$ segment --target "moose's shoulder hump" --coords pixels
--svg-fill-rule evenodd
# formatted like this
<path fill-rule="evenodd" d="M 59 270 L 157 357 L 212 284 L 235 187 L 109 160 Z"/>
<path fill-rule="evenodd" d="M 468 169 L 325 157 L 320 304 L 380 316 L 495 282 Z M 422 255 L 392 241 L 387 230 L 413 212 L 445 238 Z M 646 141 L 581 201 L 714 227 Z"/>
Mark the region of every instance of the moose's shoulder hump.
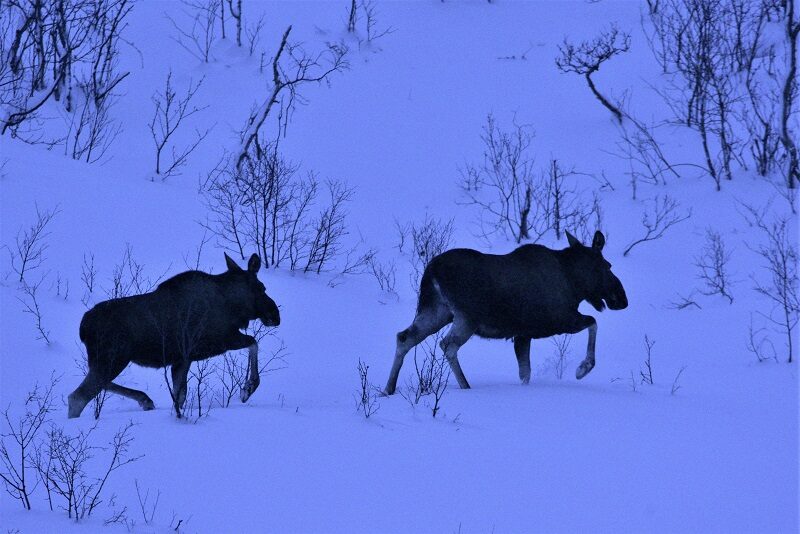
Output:
<path fill-rule="evenodd" d="M 539 255 L 543 253 L 552 252 L 556 251 L 545 246 L 538 244 L 526 244 L 519 247 L 509 254 L 524 256 L 529 255 Z"/>
<path fill-rule="evenodd" d="M 195 270 L 190 270 L 176 275 L 160 283 L 157 287 L 157 289 L 169 289 L 178 287 L 187 283 L 212 276 L 207 273 Z"/>

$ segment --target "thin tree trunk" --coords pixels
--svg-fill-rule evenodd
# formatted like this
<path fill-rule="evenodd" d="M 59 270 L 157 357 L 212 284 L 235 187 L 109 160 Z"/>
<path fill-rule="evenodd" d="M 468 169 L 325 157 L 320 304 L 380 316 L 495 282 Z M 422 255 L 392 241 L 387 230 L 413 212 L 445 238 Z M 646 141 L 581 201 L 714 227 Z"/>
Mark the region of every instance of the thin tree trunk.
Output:
<path fill-rule="evenodd" d="M 588 83 L 591 90 L 596 97 L 615 117 L 621 125 L 623 117 L 622 113 L 601 94 L 596 88 L 591 78 L 592 72 L 587 72 L 586 77 Z"/>
<path fill-rule="evenodd" d="M 786 26 L 789 49 L 789 66 L 783 90 L 783 102 L 781 120 L 781 139 L 789 158 L 787 177 L 787 187 L 794 188 L 800 179 L 800 165 L 798 151 L 790 132 L 788 124 L 790 116 L 792 112 L 797 73 L 797 43 L 800 30 L 800 22 L 795 22 L 794 0 L 786 0 Z"/>

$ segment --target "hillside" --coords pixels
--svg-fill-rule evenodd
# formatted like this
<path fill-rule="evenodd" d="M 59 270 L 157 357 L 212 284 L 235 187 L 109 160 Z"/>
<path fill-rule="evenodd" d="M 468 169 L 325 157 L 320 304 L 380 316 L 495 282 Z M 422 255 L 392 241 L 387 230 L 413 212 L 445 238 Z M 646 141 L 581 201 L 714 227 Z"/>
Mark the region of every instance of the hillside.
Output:
<path fill-rule="evenodd" d="M 766 209 L 765 222 L 786 218 L 789 239 L 796 252 L 798 220 L 781 194 L 780 172 L 766 178 L 739 166 L 718 192 L 705 171 L 696 131 L 667 125 L 656 132 L 670 161 L 689 163 L 657 185 L 640 182 L 633 199 L 629 161 L 616 155 L 621 129 L 590 92 L 582 76 L 558 72 L 554 59 L 564 38 L 586 40 L 612 23 L 631 34 L 630 51 L 608 61 L 593 79 L 603 93 L 626 98 L 629 113 L 648 124 L 672 118 L 656 89 L 664 82 L 642 29 L 643 2 L 379 2 L 378 26 L 393 30 L 368 46 L 346 32 L 348 2 L 244 2 L 250 21 L 264 13 L 260 45 L 264 58 L 218 39 L 207 65 L 176 45 L 168 15 L 181 17 L 179 2 L 137 2 L 129 15 L 119 67 L 131 73 L 119 86 L 111 112 L 122 128 L 103 160 L 92 164 L 69 159 L 61 145 L 49 150 L 0 135 L 0 407 L 18 415 L 31 388 L 58 376 L 52 422 L 72 434 L 93 427 L 98 447 L 131 420 L 131 455 L 143 457 L 111 474 L 103 503 L 91 517 L 74 524 L 61 509 L 50 513 L 42 485 L 33 492 L 31 512 L 5 493 L 0 498 L 0 526 L 10 532 L 171 532 L 224 532 L 795 532 L 798 527 L 798 363 L 786 363 L 786 335 L 764 318 L 774 308 L 753 286 L 771 283 L 758 247 L 767 243 L 764 231 L 747 223 L 745 205 Z M 224 246 L 204 228 L 212 217 L 201 184 L 225 151 L 235 152 L 248 114 L 268 97 L 272 81 L 268 65 L 289 23 L 293 38 L 311 52 L 340 39 L 350 46 L 348 70 L 334 73 L 325 84 L 306 84 L 279 147 L 285 158 L 324 181 L 338 179 L 352 188 L 342 249 L 375 250 L 377 262 L 396 268 L 395 292 L 383 291 L 371 273 L 342 274 L 343 256 L 318 274 L 264 267 L 258 276 L 281 309 L 281 325 L 261 342 L 262 361 L 280 350 L 250 401 L 212 408 L 207 416 L 176 420 L 163 371 L 130 366 L 117 382 L 147 392 L 157 409 L 145 413 L 131 400 L 110 395 L 96 423 L 88 407 L 80 419 L 66 419 L 66 397 L 83 378 L 78 326 L 85 311 L 84 263 L 93 256 L 97 285 L 87 305 L 105 300 L 128 247 L 144 281 L 154 282 L 194 267 L 219 274 L 225 269 Z M 411 244 L 399 249 L 398 225 L 454 221 L 449 247 L 470 247 L 501 255 L 518 246 L 501 232 L 483 237 L 461 187 L 466 169 L 483 161 L 481 134 L 490 113 L 504 131 L 530 124 L 532 168 L 538 177 L 553 159 L 576 171 L 567 182 L 585 202 L 597 195 L 607 244 L 603 252 L 628 293 L 628 309 L 598 313 L 585 301 L 579 311 L 598 318 L 597 366 L 580 382 L 573 372 L 585 355 L 586 331 L 572 336 L 562 377 L 552 340 L 533 340 L 531 384 L 519 385 L 512 342 L 472 338 L 458 353 L 472 390 L 460 390 L 452 377 L 434 419 L 428 396 L 414 407 L 399 395 L 376 398 L 380 410 L 367 419 L 356 410 L 359 359 L 369 366 L 369 382 L 383 388 L 392 362 L 396 333 L 410 325 L 416 305 Z M 170 68 L 178 93 L 202 79 L 193 104 L 200 108 L 176 135 L 178 144 L 192 143 L 194 131 L 211 129 L 180 174 L 163 181 L 154 174 L 154 147 L 147 125 L 153 113 L 152 94 L 161 89 Z M 37 212 L 56 211 L 47 227 L 45 260 L 28 275 L 41 282 L 37 295 L 50 344 L 39 338 L 10 257 L 20 233 L 36 222 Z M 727 246 L 733 303 L 719 295 L 704 295 L 697 265 L 710 229 L 719 233 Z M 623 255 L 628 245 L 645 235 L 641 216 L 667 195 L 678 203 L 675 212 L 692 216 Z M 746 348 L 751 323 L 774 349 L 775 358 L 761 362 Z M 161 493 L 149 525 L 140 510 L 135 481 L 141 492 Z M 652 345 L 653 384 L 642 383 L 647 336 Z M 550 230 L 538 242 L 556 249 L 568 246 Z M 400 374 L 401 385 L 415 375 L 413 351 Z M 125 506 L 128 524 L 102 524 Z M 49 101 L 43 115 L 61 117 L 61 104 Z M 681 297 L 697 303 L 678 310 Z M 324 189 L 313 209 L 322 209 Z"/>

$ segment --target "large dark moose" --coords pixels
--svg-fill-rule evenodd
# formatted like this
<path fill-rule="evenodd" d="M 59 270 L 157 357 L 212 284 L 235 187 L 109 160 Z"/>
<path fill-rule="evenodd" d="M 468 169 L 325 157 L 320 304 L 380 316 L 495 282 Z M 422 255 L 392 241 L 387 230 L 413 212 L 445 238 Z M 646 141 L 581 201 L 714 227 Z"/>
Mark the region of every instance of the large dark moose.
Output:
<path fill-rule="evenodd" d="M 587 354 L 576 370 L 578 380 L 587 375 L 595 365 L 596 319 L 578 312 L 578 306 L 584 299 L 600 312 L 606 307 L 615 310 L 626 309 L 628 302 L 623 286 L 602 254 L 606 238 L 598 230 L 590 247 L 585 246 L 567 232 L 569 246 L 561 251 L 534 244 L 523 245 L 507 255 L 484 254 L 471 249 L 452 249 L 434 258 L 423 272 L 416 315 L 411 326 L 397 334 L 396 354 L 385 391 L 388 396 L 394 393 L 403 360 L 408 351 L 429 336 L 452 322 L 452 327 L 440 344 L 461 389 L 470 388 L 457 359 L 457 351 L 474 333 L 487 339 L 512 338 L 519 367 L 519 377 L 526 385 L 530 379 L 530 340 L 589 329 Z"/>
<path fill-rule="evenodd" d="M 192 270 L 177 275 L 163 282 L 151 293 L 100 302 L 85 314 L 80 325 L 80 338 L 86 347 L 88 358 L 88 373 L 82 383 L 69 396 L 68 417 L 79 417 L 87 404 L 103 389 L 136 400 L 144 410 L 154 409 L 153 401 L 143 392 L 118 385 L 113 381 L 131 361 L 145 367 L 160 368 L 171 366 L 173 403 L 179 417 L 185 400 L 187 375 L 192 362 L 218 355 L 230 350 L 249 348 L 249 376 L 241 391 L 241 401 L 246 402 L 259 385 L 258 346 L 255 338 L 240 332 L 253 320 L 258 319 L 266 326 L 277 326 L 280 322 L 279 310 L 257 277 L 261 264 L 259 256 L 253 253 L 245 271 L 226 255 L 227 271 L 217 275 Z"/>

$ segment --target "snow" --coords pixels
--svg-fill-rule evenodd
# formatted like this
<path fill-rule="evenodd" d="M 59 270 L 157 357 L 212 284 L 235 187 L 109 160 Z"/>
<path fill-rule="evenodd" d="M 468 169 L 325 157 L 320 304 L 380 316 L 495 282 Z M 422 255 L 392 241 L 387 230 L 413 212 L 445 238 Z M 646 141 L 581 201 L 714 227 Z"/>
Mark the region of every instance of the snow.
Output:
<path fill-rule="evenodd" d="M 633 112 L 646 121 L 669 113 L 649 87 L 660 74 L 640 28 L 638 2 L 379 2 L 380 22 L 395 28 L 370 50 L 354 47 L 350 70 L 302 91 L 309 104 L 298 107 L 282 145 L 287 156 L 324 177 L 342 179 L 357 189 L 350 211 L 351 234 L 398 264 L 397 297 L 381 292 L 372 276 L 303 275 L 265 269 L 259 276 L 282 311 L 277 336 L 287 345 L 286 368 L 268 374 L 248 404 L 216 409 L 195 423 L 175 421 L 162 372 L 130 367 L 118 382 L 150 394 L 158 408 L 144 413 L 129 399 L 110 397 L 97 427 L 103 439 L 130 420 L 135 421 L 133 451 L 145 457 L 115 473 L 108 485 L 119 506 L 127 506 L 136 532 L 168 532 L 174 517 L 183 519 L 182 532 L 775 532 L 798 531 L 798 365 L 784 363 L 782 335 L 769 331 L 781 361 L 760 363 L 744 348 L 752 313 L 770 308 L 752 289 L 751 273 L 763 280 L 760 258 L 749 249 L 763 239 L 739 214 L 738 201 L 763 206 L 776 192 L 766 180 L 742 170 L 717 193 L 712 179 L 690 169 L 664 187 L 640 186 L 638 200 L 632 200 L 624 161 L 608 154 L 619 136 L 609 113 L 593 98 L 582 78 L 559 73 L 553 61 L 562 38 L 583 39 L 614 22 L 632 33 L 631 53 L 612 59 L 595 77 L 601 92 L 628 93 Z M 94 254 L 101 287 L 106 289 L 128 243 L 151 279 L 187 270 L 183 258 L 200 244 L 206 213 L 196 176 L 214 166 L 223 149 L 237 147 L 237 130 L 268 90 L 271 76 L 229 42 L 215 46 L 213 63 L 201 65 L 173 43 L 163 12 L 177 13 L 177 2 L 140 2 L 134 8 L 128 35 L 142 54 L 127 48 L 122 67 L 131 71 L 114 112 L 125 129 L 102 166 L 75 162 L 58 152 L 0 137 L 0 244 L 12 246 L 18 230 L 34 221 L 36 209 L 60 209 L 50 228 L 45 262 L 33 275 L 48 275 L 39 293 L 52 345 L 38 341 L 31 317 L 23 312 L 6 250 L 0 265 L 0 407 L 16 409 L 35 382 L 62 375 L 56 389 L 60 402 L 80 383 L 78 325 L 83 314 L 81 272 L 84 254 Z M 566 376 L 559 381 L 547 367 L 554 348 L 549 340 L 533 341 L 531 385 L 520 386 L 511 342 L 471 339 L 458 353 L 472 390 L 459 390 L 453 378 L 435 420 L 423 403 L 413 409 L 399 395 L 379 399 L 380 410 L 367 421 L 354 410 L 358 358 L 368 363 L 370 380 L 382 387 L 391 365 L 396 333 L 410 324 L 416 303 L 406 255 L 397 252 L 394 222 L 419 221 L 426 214 L 455 221 L 454 244 L 505 253 L 515 244 L 498 239 L 489 245 L 471 234 L 475 211 L 458 203 L 459 166 L 481 158 L 480 130 L 490 112 L 506 127 L 515 119 L 534 127 L 537 168 L 553 156 L 587 173 L 605 173 L 616 189 L 601 192 L 608 241 L 605 251 L 631 302 L 626 310 L 597 313 L 584 303 L 581 310 L 598 318 L 597 367 L 580 382 L 573 377 L 587 341 L 585 332 L 574 336 Z M 179 88 L 205 75 L 197 103 L 207 105 L 182 135 L 217 124 L 181 176 L 153 182 L 154 152 L 147 127 L 154 93 L 171 67 Z M 252 9 L 267 13 L 262 43 L 268 59 L 287 24 L 308 49 L 343 36 L 347 2 L 253 2 Z M 734 304 L 720 297 L 695 296 L 702 309 L 671 310 L 670 303 L 699 285 L 694 264 L 708 227 L 720 230 L 733 252 Z M 5 493 L 0 500 L 0 526 L 6 531 L 124 532 L 122 525 L 102 526 L 111 509 L 76 525 L 61 512 L 49 512 L 40 488 L 28 513 Z M 648 198 L 665 192 L 693 211 L 692 218 L 622 258 L 624 247 L 642 234 L 640 219 Z M 698 161 L 699 143 L 693 133 L 676 127 L 663 137 L 676 161 Z M 162 493 L 153 524 L 145 525 L 139 512 L 134 482 Z M 655 385 L 630 384 L 644 362 L 644 334 L 654 340 Z M 68 420 L 60 403 L 53 422 L 73 432 L 95 424 L 88 409 L 78 420 Z M 207 244 L 200 268 L 214 272 L 224 270 L 223 249 Z M 70 283 L 69 298 L 60 298 L 51 286 L 58 274 Z M 789 216 L 787 201 L 776 196 L 771 213 Z M 401 385 L 413 371 L 412 352 L 400 374 Z M 278 340 L 266 338 L 261 354 L 277 349 Z M 588 191 L 599 184 L 585 176 L 579 185 Z M 527 51 L 527 60 L 498 59 Z M 677 373 L 683 368 L 677 393 L 670 393 Z M 796 244 L 797 216 L 790 226 Z M 550 236 L 547 246 L 565 247 Z"/>

